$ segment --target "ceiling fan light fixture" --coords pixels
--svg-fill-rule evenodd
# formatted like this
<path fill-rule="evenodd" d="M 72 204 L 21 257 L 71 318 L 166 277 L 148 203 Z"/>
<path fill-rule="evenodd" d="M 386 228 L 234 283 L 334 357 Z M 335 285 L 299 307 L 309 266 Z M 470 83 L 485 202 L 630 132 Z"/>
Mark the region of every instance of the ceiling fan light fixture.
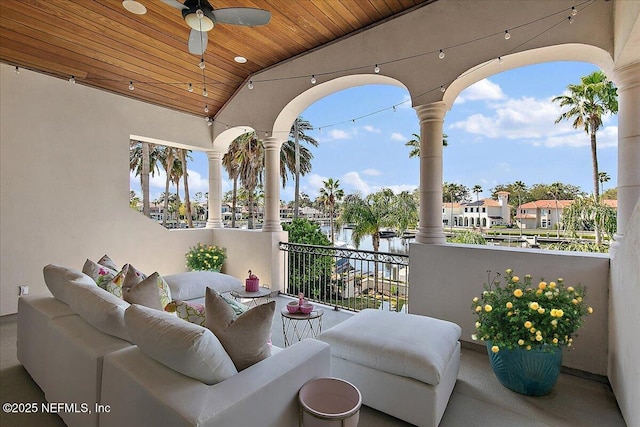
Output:
<path fill-rule="evenodd" d="M 197 11 L 189 10 L 183 11 L 184 15 L 184 19 L 187 24 L 193 29 L 198 31 L 207 32 L 214 28 L 214 21 L 209 17 L 200 9 L 197 10 L 202 14 L 202 18 L 198 17 Z"/>
<path fill-rule="evenodd" d="M 134 14 L 141 15 L 147 14 L 147 10 L 145 6 L 137 1 L 133 0 L 123 0 L 122 3 L 123 7 L 128 11 Z"/>

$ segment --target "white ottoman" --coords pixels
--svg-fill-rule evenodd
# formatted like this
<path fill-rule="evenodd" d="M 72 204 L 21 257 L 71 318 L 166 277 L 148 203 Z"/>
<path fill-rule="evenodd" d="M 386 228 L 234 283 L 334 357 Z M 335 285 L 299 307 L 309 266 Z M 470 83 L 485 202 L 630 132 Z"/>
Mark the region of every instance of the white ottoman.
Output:
<path fill-rule="evenodd" d="M 367 309 L 319 335 L 317 339 L 331 345 L 331 375 L 349 381 L 361 391 L 363 404 L 418 426 L 437 426 L 443 415 L 458 375 L 460 363 L 460 326 L 450 322 L 423 316 Z"/>

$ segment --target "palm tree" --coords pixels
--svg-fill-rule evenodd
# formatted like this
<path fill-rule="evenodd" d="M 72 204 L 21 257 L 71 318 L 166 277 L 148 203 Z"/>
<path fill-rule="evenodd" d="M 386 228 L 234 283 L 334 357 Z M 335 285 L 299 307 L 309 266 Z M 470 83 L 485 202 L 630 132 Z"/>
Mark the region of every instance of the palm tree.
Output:
<path fill-rule="evenodd" d="M 159 148 L 154 144 L 142 141 L 130 140 L 130 170 L 135 171 L 135 175 L 140 177 L 143 202 L 143 214 L 148 217 L 150 216 L 149 176 L 155 176 L 155 172 L 159 170 L 158 164 L 159 156 Z"/>
<path fill-rule="evenodd" d="M 323 182 L 323 188 L 320 189 L 320 196 L 324 202 L 325 205 L 329 207 L 330 227 L 331 234 L 331 238 L 332 246 L 335 242 L 334 231 L 334 210 L 336 202 L 340 200 L 344 197 L 344 191 L 339 188 L 339 180 L 334 180 L 333 178 L 329 178 L 329 179 Z"/>
<path fill-rule="evenodd" d="M 601 193 L 599 194 L 603 194 L 604 193 L 604 189 L 603 187 L 604 183 L 610 181 L 610 176 L 605 172 L 599 172 L 599 181 L 601 185 Z"/>
<path fill-rule="evenodd" d="M 516 210 L 516 219 L 519 213 L 520 212 L 517 212 L 520 208 L 521 205 L 522 193 L 526 191 L 526 185 L 521 181 L 516 181 L 513 185 L 512 187 L 518 196 L 518 207 Z M 522 236 L 522 220 L 523 218 L 521 217 L 519 222 L 519 226 L 520 236 Z"/>
<path fill-rule="evenodd" d="M 180 160 L 182 164 L 183 175 L 183 179 L 185 191 L 185 214 L 187 218 L 187 223 L 189 228 L 193 228 L 191 204 L 190 199 L 188 183 L 188 179 L 187 158 L 190 158 L 189 154 L 190 150 L 180 149 L 179 152 L 180 156 Z"/>
<path fill-rule="evenodd" d="M 263 144 L 256 138 L 255 132 L 251 132 L 239 138 L 239 144 L 235 159 L 239 168 L 238 170 L 240 182 L 247 193 L 247 204 L 249 212 L 248 226 L 249 230 L 254 228 L 255 203 L 254 201 L 256 188 L 263 183 L 264 163 L 265 156 Z"/>
<path fill-rule="evenodd" d="M 300 174 L 304 175 L 311 171 L 311 160 L 313 156 L 307 148 L 300 146 L 299 141 L 302 140 L 316 147 L 318 146 L 318 142 L 313 137 L 306 135 L 304 131 L 314 130 L 313 126 L 306 120 L 301 117 L 297 117 L 290 131 L 290 136 L 294 141 L 289 140 L 283 144 L 281 151 L 281 169 L 285 164 L 288 169 L 292 171 L 295 179 L 294 202 L 294 211 L 293 218 L 298 219 L 299 199 L 300 190 L 299 187 Z M 284 187 L 286 183 L 286 171 L 281 171 Z M 291 158 L 291 148 L 293 148 L 293 158 Z M 293 159 L 293 165 L 289 162 Z"/>
<path fill-rule="evenodd" d="M 420 149 L 421 139 L 420 135 L 412 133 L 413 139 L 405 143 L 405 146 L 410 147 L 411 149 L 409 154 L 409 158 L 420 157 Z M 443 145 L 444 147 L 448 146 L 448 135 L 443 133 Z"/>
<path fill-rule="evenodd" d="M 231 227 L 235 228 L 237 204 L 238 187 L 237 187 L 239 176 L 239 165 L 236 160 L 236 157 L 239 150 L 241 138 L 245 137 L 250 134 L 244 134 L 232 141 L 227 151 L 222 158 L 222 165 L 227 172 L 229 177 L 233 182 L 233 187 L 231 200 L 232 202 L 232 212 Z"/>
<path fill-rule="evenodd" d="M 556 124 L 563 120 L 573 120 L 572 126 L 576 129 L 582 128 L 590 136 L 592 163 L 592 173 L 594 189 L 594 198 L 597 203 L 599 199 L 599 178 L 596 134 L 602 124 L 602 116 L 611 113 L 616 114 L 618 110 L 617 89 L 602 71 L 596 71 L 586 76 L 581 77 L 581 83 L 568 85 L 569 95 L 563 95 L 553 98 L 553 102 L 559 102 L 560 106 L 569 108 L 556 119 Z M 600 227 L 596 225 L 595 229 L 596 239 L 596 245 L 601 244 Z"/>
<path fill-rule="evenodd" d="M 418 223 L 418 212 L 416 200 L 409 192 L 404 192 L 397 196 L 390 189 L 386 188 L 371 194 L 364 199 L 358 194 L 348 195 L 343 202 L 339 224 L 353 224 L 352 237 L 354 245 L 358 247 L 363 237 L 371 234 L 374 253 L 379 251 L 381 237 L 380 233 L 382 229 L 390 227 L 402 232 Z M 374 292 L 378 293 L 378 263 L 374 261 Z"/>
<path fill-rule="evenodd" d="M 481 186 L 479 185 L 475 185 L 472 190 L 472 192 L 476 194 L 477 203 L 478 221 L 478 225 L 480 229 L 481 232 L 482 230 L 482 229 L 480 221 L 480 212 L 479 195 L 483 190 Z"/>
<path fill-rule="evenodd" d="M 176 173 L 175 172 L 178 157 L 176 148 L 167 146 L 163 148 L 160 154 L 160 160 L 166 173 L 165 188 L 164 197 L 163 220 L 162 224 L 166 227 L 167 214 L 169 210 L 169 188 L 171 181 L 175 182 Z"/>

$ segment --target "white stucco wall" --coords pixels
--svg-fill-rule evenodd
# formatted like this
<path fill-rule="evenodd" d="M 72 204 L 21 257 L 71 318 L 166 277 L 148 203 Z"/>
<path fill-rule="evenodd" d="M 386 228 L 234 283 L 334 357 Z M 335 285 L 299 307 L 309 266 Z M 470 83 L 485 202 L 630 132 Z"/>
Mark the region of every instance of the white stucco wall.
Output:
<path fill-rule="evenodd" d="M 631 217 L 623 242 L 611 263 L 611 283 L 609 342 L 609 379 L 626 422 L 630 426 L 640 426 L 640 366 L 640 311 L 638 307 L 640 296 L 640 202 L 638 202 Z"/>
<path fill-rule="evenodd" d="M 184 255 L 188 247 L 200 241 L 213 241 L 212 230 L 166 230 L 129 208 L 129 136 L 133 134 L 179 143 L 202 149 L 211 148 L 211 132 L 202 118 L 179 113 L 133 100 L 24 70 L 17 75 L 12 67 L 0 63 L 0 316 L 17 311 L 18 285 L 28 284 L 32 293 L 47 292 L 42 277 L 42 268 L 51 262 L 80 269 L 86 258 L 96 259 L 107 253 L 119 264 L 130 262 L 145 272 L 166 274 L 185 270 Z"/>
<path fill-rule="evenodd" d="M 570 351 L 565 350 L 563 364 L 568 367 L 602 375 L 607 375 L 609 256 L 601 254 L 576 253 L 468 245 L 431 245 L 411 244 L 410 249 L 410 280 L 409 299 L 410 312 L 452 321 L 463 328 L 461 340 L 471 342 L 471 335 L 474 331 L 475 317 L 471 308 L 473 297 L 479 296 L 483 289 L 483 284 L 488 282 L 487 270 L 503 273 L 509 267 L 520 277 L 530 273 L 534 281 L 543 278 L 553 280 L 562 277 L 568 285 L 582 283 L 587 287 L 587 303 L 594 308 L 594 313 L 588 317 L 574 340 L 574 348 Z"/>

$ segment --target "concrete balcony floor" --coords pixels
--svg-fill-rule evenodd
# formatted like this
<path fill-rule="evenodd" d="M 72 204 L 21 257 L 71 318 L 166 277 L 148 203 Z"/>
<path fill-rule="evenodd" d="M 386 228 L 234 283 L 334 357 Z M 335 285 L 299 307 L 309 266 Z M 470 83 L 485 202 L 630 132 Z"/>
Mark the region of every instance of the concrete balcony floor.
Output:
<path fill-rule="evenodd" d="M 525 427 L 606 426 L 610 427 L 626 425 L 619 410 L 614 396 L 607 384 L 563 373 L 551 394 L 547 396 L 535 398 L 523 396 L 513 392 L 500 385 L 491 370 L 486 353 L 468 348 L 462 348 L 461 367 L 457 382 L 440 427 L 475 426 L 514 426 Z M 18 362 L 16 356 L 16 315 L 0 318 L 0 402 L 44 402 L 44 397 L 42 392 Z M 65 426 L 57 415 L 48 414 L 8 415 L 0 412 L 0 426 Z M 410 426 L 404 422 L 367 407 L 362 406 L 359 425 L 364 427 L 399 426 Z M 273 324 L 272 340 L 275 345 L 282 347 L 284 342 L 280 311 L 290 299 L 279 295 L 275 299 L 278 306 Z M 353 313 L 325 308 L 323 318 L 324 330 L 348 318 Z"/>

